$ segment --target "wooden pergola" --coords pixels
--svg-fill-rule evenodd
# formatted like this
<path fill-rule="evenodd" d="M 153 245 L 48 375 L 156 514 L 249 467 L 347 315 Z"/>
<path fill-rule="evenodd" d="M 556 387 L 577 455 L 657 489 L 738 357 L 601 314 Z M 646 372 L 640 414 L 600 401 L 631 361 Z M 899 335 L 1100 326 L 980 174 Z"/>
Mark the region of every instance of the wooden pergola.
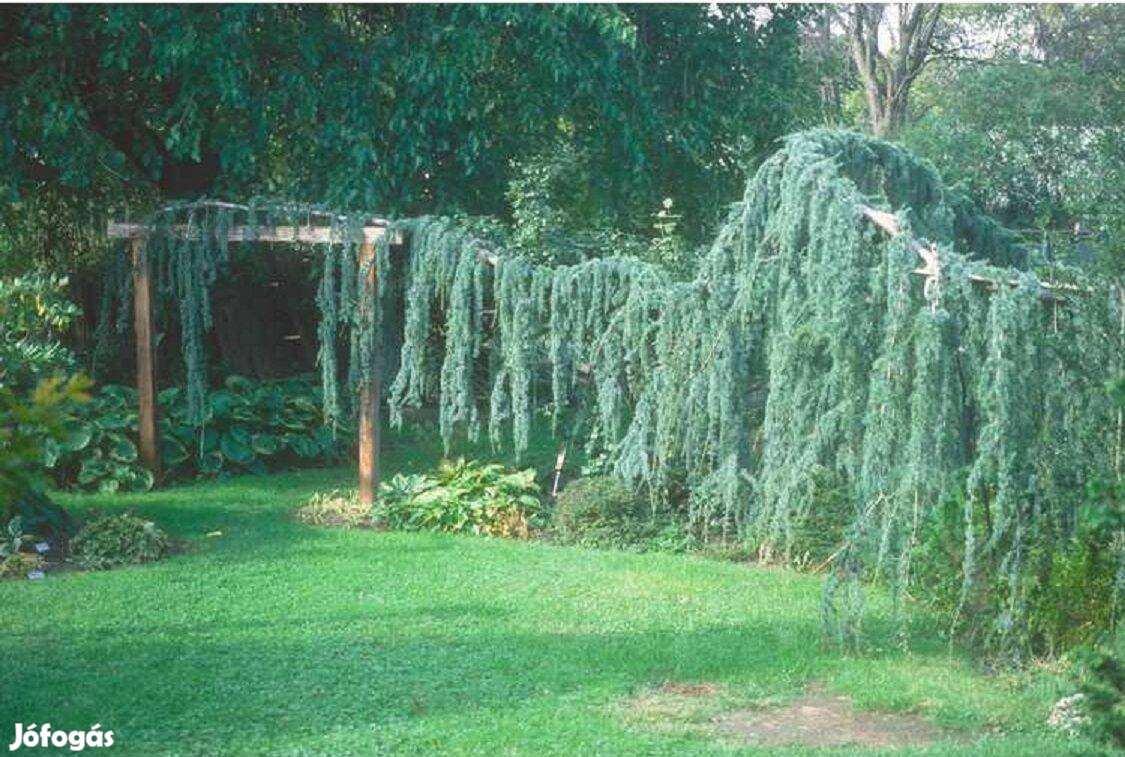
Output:
<path fill-rule="evenodd" d="M 133 264 L 135 349 L 136 353 L 136 385 L 138 392 L 139 452 L 143 464 L 158 480 L 161 472 L 160 439 L 156 393 L 156 363 L 151 265 L 146 250 L 147 228 L 144 224 L 111 222 L 106 227 L 109 238 L 128 240 Z M 297 243 L 320 245 L 359 242 L 358 265 L 368 270 L 364 285 L 368 292 L 374 292 L 376 281 L 375 266 L 368 264 L 374 259 L 376 243 L 387 233 L 388 222 L 377 220 L 351 231 L 324 225 L 261 226 L 233 225 L 227 230 L 228 242 Z M 380 377 L 374 374 L 361 385 L 357 420 L 359 493 L 362 503 L 373 503 L 380 481 Z M 200 228 L 180 224 L 161 231 L 182 238 L 199 238 Z"/>
<path fill-rule="evenodd" d="M 133 264 L 134 318 L 139 424 L 139 453 L 143 463 L 158 479 L 161 471 L 159 427 L 157 423 L 156 376 L 151 266 L 146 251 L 147 228 L 144 224 L 111 222 L 106 229 L 109 238 L 129 240 Z M 359 244 L 358 266 L 368 266 L 364 284 L 367 292 L 373 292 L 376 285 L 375 266 L 368 264 L 374 259 L 376 243 L 387 233 L 388 223 L 384 220 L 375 220 L 351 231 L 327 225 L 256 226 L 234 225 L 227 229 L 228 242 L 328 244 L 355 242 Z M 380 377 L 374 374 L 361 385 L 357 421 L 359 494 L 363 504 L 371 504 L 378 490 L 380 479 Z M 916 241 L 913 246 L 922 263 L 912 274 L 931 280 L 940 278 L 942 272 L 936 248 Z M 861 212 L 864 217 L 892 238 L 900 234 L 897 218 L 892 213 L 863 206 Z M 1045 301 L 1057 303 L 1068 295 L 1086 291 L 1073 285 L 1041 282 L 1038 296 Z M 199 238 L 199 227 L 180 225 L 161 230 L 183 238 Z M 997 280 L 973 274 L 971 280 L 988 288 L 1019 285 L 1015 280 Z M 501 258 L 490 250 L 481 249 L 476 252 L 483 263 L 498 266 Z M 365 297 L 363 302 L 371 302 L 373 298 Z M 223 203 L 219 206 L 242 207 Z M 402 239 L 393 239 L 393 243 L 400 244 Z"/>

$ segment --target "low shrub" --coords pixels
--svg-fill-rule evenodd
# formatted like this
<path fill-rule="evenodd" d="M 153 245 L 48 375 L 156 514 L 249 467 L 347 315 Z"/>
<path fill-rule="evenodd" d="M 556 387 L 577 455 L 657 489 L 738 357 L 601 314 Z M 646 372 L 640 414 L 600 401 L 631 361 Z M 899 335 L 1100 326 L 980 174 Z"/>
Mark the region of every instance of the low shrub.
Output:
<path fill-rule="evenodd" d="M 408 530 L 423 530 L 517 538 L 528 538 L 533 528 L 537 526 L 541 510 L 534 470 L 506 471 L 502 465 L 460 460 L 445 461 L 432 473 L 409 475 L 399 474 L 383 484 L 373 514 L 376 521 L 390 528 Z"/>
<path fill-rule="evenodd" d="M 1086 728 L 1096 739 L 1119 748 L 1125 748 L 1125 645 L 1123 637 L 1119 631 L 1114 642 L 1082 649 L 1076 656 L 1076 661 L 1073 669 L 1081 696 L 1081 710 L 1086 722 Z"/>
<path fill-rule="evenodd" d="M 596 475 L 577 479 L 569 483 L 559 494 L 551 526 L 552 533 L 560 542 L 595 547 L 615 547 L 631 541 L 631 532 L 635 531 L 641 515 L 641 505 L 631 490 L 616 478 L 606 475 Z"/>
<path fill-rule="evenodd" d="M 98 516 L 84 525 L 71 542 L 72 558 L 76 564 L 85 569 L 103 569 L 126 565 L 147 563 L 159 560 L 167 554 L 170 544 L 168 536 L 152 522 L 128 513 Z"/>
<path fill-rule="evenodd" d="M 641 551 L 685 552 L 697 546 L 690 529 L 671 515 L 656 514 L 618 479 L 607 475 L 594 475 L 577 479 L 566 486 L 559 495 L 551 524 L 551 533 L 556 540 L 563 543 L 596 548 L 608 548 Z"/>
<path fill-rule="evenodd" d="M 316 492 L 297 511 L 296 516 L 299 521 L 312 525 L 327 526 L 337 526 L 346 528 L 357 527 L 369 524 L 371 516 L 371 507 L 360 503 L 357 490 L 344 491 L 334 490 L 327 492 Z"/>
<path fill-rule="evenodd" d="M 140 462 L 136 441 L 138 422 L 136 391 L 128 387 L 108 385 L 99 388 L 88 402 L 76 408 L 73 417 L 67 422 L 65 434 L 45 445 L 43 463 L 46 468 L 53 470 L 57 483 L 108 493 L 120 491 L 143 491 L 151 488 L 154 482 L 152 475 Z"/>
<path fill-rule="evenodd" d="M 35 490 L 27 490 L 12 501 L 8 507 L 9 518 L 20 518 L 23 531 L 28 534 L 41 540 L 52 542 L 57 545 L 64 545 L 75 532 L 77 525 L 74 518 L 42 492 Z"/>

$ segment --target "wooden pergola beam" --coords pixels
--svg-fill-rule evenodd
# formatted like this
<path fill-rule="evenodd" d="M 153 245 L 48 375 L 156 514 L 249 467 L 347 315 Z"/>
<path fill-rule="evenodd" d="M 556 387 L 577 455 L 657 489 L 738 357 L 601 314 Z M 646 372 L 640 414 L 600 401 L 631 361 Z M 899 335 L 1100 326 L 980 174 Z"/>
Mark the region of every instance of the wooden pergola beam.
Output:
<path fill-rule="evenodd" d="M 934 246 L 927 246 L 918 241 L 914 241 L 912 247 L 922 260 L 924 264 L 913 272 L 917 275 L 927 277 L 941 276 L 940 260 Z M 861 209 L 864 216 L 893 238 L 900 234 L 897 217 L 892 213 L 865 206 Z M 1049 282 L 1039 282 L 1039 298 L 1049 301 L 1065 300 L 1065 294 L 1085 294 L 1089 291 L 1074 285 Z M 975 283 L 994 289 L 1003 285 L 1015 287 L 1021 285 L 1019 281 L 1012 279 L 996 279 L 971 273 L 968 278 Z"/>
<path fill-rule="evenodd" d="M 362 244 L 375 244 L 386 232 L 388 223 L 380 221 L 351 231 L 341 228 L 311 225 L 297 226 L 261 226 L 233 225 L 228 229 L 227 240 L 233 242 L 332 244 L 347 242 L 358 242 Z M 150 232 L 150 228 L 142 224 L 110 221 L 107 226 L 107 236 L 116 239 L 144 239 Z M 200 239 L 202 231 L 199 227 L 180 224 L 171 226 L 165 229 L 181 239 Z"/>

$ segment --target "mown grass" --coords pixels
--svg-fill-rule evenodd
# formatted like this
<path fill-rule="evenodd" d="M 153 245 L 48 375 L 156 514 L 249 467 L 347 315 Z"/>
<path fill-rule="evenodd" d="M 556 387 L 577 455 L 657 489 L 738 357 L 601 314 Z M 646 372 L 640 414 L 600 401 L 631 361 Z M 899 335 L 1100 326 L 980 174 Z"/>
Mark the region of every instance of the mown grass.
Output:
<path fill-rule="evenodd" d="M 291 511 L 314 490 L 352 486 L 353 470 L 345 468 L 218 481 L 129 496 L 61 496 L 75 511 L 132 509 L 154 519 L 188 545 L 186 551 L 156 565 L 98 573 L 58 573 L 40 582 L 0 583 L 4 625 L 0 638 L 0 727 L 10 743 L 14 722 L 43 723 L 70 730 L 99 724 L 116 732 L 115 754 L 155 755 L 278 754 L 729 754 L 738 747 L 714 740 L 698 722 L 650 722 L 627 714 L 631 698 L 669 681 L 715 683 L 729 704 L 792 696 L 813 680 L 854 699 L 860 707 L 917 711 L 949 730 L 951 739 L 910 753 L 1000 755 L 1087 753 L 1090 745 L 1053 736 L 1041 725 L 1056 691 L 1042 675 L 986 676 L 942 644 L 920 638 L 909 652 L 875 638 L 863 656 L 844 656 L 821 642 L 819 578 L 782 571 L 673 555 L 635 555 L 467 537 L 321 529 L 295 522 Z M 391 436 L 387 472 L 430 466 L 439 453 L 430 442 Z M 802 753 L 750 748 L 746 754 Z"/>

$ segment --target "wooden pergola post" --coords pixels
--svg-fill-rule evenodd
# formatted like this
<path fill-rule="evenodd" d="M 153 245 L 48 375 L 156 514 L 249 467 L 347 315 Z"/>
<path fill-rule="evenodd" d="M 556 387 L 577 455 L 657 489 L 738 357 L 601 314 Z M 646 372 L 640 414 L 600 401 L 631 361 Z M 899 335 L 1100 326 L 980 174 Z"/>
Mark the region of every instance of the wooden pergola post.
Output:
<path fill-rule="evenodd" d="M 358 459 L 359 497 L 362 504 L 369 505 L 373 504 L 380 482 L 380 464 L 379 455 L 381 431 L 380 425 L 381 383 L 381 334 L 372 334 L 373 343 L 370 347 L 374 355 L 372 375 L 368 376 L 360 388 L 357 424 L 358 438 Z M 377 282 L 374 262 L 375 246 L 372 242 L 364 242 L 359 247 L 358 264 L 361 271 L 366 271 L 364 278 L 365 294 L 361 301 L 364 307 L 374 307 Z"/>
<path fill-rule="evenodd" d="M 139 452 L 142 463 L 152 473 L 155 482 L 159 480 L 161 473 L 160 441 L 157 420 L 158 406 L 156 398 L 154 324 L 151 273 L 144 236 L 136 236 L 130 240 L 133 269 L 135 347 L 136 353 L 136 382 L 138 397 Z"/>

